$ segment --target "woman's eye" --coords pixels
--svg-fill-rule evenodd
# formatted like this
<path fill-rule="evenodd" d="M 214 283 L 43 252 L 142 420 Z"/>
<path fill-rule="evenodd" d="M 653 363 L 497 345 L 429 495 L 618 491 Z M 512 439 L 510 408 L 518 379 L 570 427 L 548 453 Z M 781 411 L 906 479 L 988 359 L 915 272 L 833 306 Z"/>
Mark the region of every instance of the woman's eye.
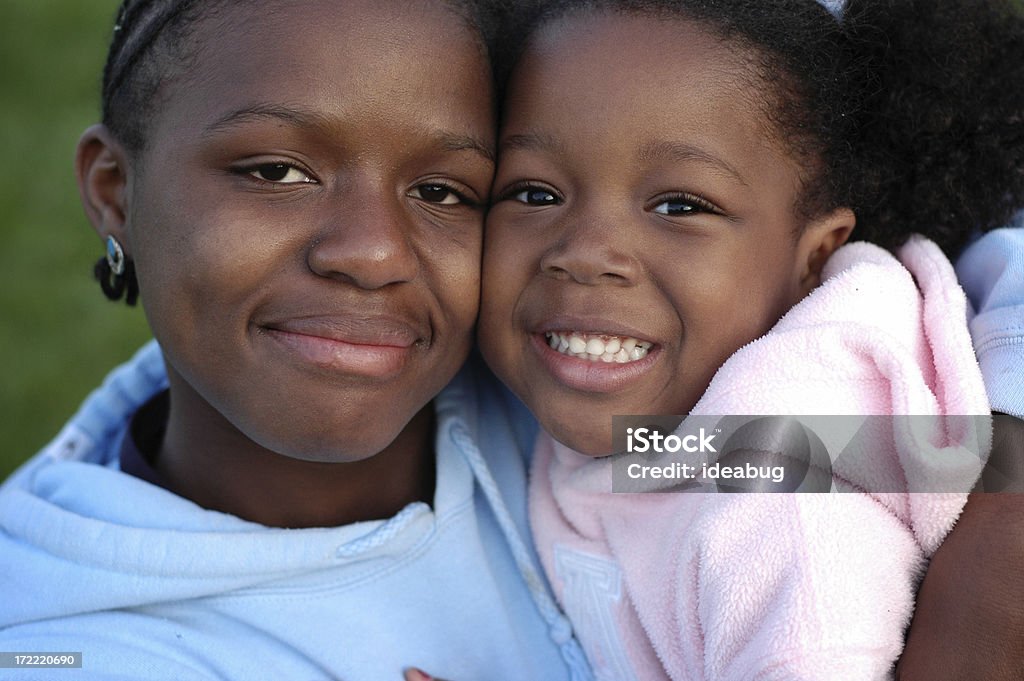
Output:
<path fill-rule="evenodd" d="M 559 200 L 553 193 L 539 188 L 533 188 L 520 191 L 512 196 L 515 200 L 528 205 L 535 206 L 543 206 L 556 204 Z"/>
<path fill-rule="evenodd" d="M 273 183 L 284 184 L 310 183 L 314 182 L 307 174 L 294 166 L 283 163 L 265 163 L 253 167 L 248 170 L 249 174 L 258 179 Z"/>
<path fill-rule="evenodd" d="M 673 216 L 683 216 L 701 213 L 711 213 L 715 212 L 714 208 L 705 202 L 695 197 L 676 197 L 661 202 L 653 207 L 652 212 L 664 215 Z"/>
<path fill-rule="evenodd" d="M 453 205 L 464 203 L 463 199 L 454 190 L 447 186 L 442 184 L 425 184 L 415 187 L 409 194 L 414 197 L 430 203 L 445 205 Z"/>

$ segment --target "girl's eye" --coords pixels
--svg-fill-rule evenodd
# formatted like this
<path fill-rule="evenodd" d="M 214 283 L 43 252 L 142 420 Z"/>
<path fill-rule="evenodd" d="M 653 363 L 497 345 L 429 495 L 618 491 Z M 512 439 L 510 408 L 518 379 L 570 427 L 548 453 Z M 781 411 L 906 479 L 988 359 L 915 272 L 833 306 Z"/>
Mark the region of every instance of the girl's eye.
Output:
<path fill-rule="evenodd" d="M 431 203 L 442 205 L 457 205 L 465 202 L 461 196 L 448 186 L 441 184 L 423 184 L 414 188 L 409 194 L 415 198 Z"/>
<path fill-rule="evenodd" d="M 284 184 L 311 183 L 315 181 L 301 170 L 292 165 L 281 163 L 264 163 L 250 168 L 246 171 L 252 176 L 258 179 L 273 183 Z"/>
<path fill-rule="evenodd" d="M 538 188 L 531 188 L 520 191 L 513 195 L 514 200 L 533 206 L 541 206 L 552 205 L 558 203 L 558 197 L 546 190 Z"/>
<path fill-rule="evenodd" d="M 652 212 L 664 215 L 673 216 L 684 216 L 705 213 L 716 213 L 714 206 L 699 197 L 687 195 L 672 197 L 657 204 L 652 208 Z"/>

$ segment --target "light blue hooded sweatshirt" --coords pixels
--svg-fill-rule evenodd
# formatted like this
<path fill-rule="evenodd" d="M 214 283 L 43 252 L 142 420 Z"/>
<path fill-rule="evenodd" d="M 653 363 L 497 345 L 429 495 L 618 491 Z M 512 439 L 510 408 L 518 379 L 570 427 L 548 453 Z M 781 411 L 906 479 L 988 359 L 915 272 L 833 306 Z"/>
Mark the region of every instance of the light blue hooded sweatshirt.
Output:
<path fill-rule="evenodd" d="M 977 314 L 970 320 L 970 329 L 993 411 L 1003 412 L 1024 419 L 1024 210 L 1018 214 L 1010 227 L 992 231 L 981 237 L 962 254 L 956 266 L 958 276 Z"/>
<path fill-rule="evenodd" d="M 152 342 L 93 393 L 56 439 L 0 487 L 0 652 L 82 652 L 82 670 L 0 670 L 0 678 L 47 678 L 161 680 L 235 679 L 249 681 L 400 680 L 403 668 L 415 665 L 454 681 L 584 679 L 590 675 L 567 622 L 554 605 L 527 541 L 524 453 L 532 442 L 533 422 L 482 367 L 468 365 L 437 399 L 437 483 L 433 506 L 413 502 L 391 519 L 325 529 L 278 530 L 212 511 L 120 471 L 118 457 L 130 417 L 139 406 L 167 384 L 159 348 Z"/>

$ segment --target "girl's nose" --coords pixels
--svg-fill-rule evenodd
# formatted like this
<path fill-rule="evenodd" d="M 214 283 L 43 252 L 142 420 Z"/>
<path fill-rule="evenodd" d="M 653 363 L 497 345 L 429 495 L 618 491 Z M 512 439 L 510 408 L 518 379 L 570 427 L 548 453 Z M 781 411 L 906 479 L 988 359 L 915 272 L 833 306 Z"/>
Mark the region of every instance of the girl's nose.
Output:
<path fill-rule="evenodd" d="M 601 285 L 632 286 L 637 282 L 640 265 L 629 246 L 630 234 L 620 231 L 626 227 L 595 222 L 566 227 L 563 233 L 542 256 L 540 266 L 543 274 L 557 278 L 571 280 L 584 285 Z"/>
<path fill-rule="evenodd" d="M 418 256 L 411 242 L 413 225 L 398 199 L 387 195 L 387 191 L 378 191 L 371 195 L 364 191 L 359 198 L 340 202 L 325 226 L 317 233 L 309 247 L 307 261 L 309 269 L 319 276 L 346 281 L 360 288 L 370 290 L 413 280 L 419 271 Z"/>

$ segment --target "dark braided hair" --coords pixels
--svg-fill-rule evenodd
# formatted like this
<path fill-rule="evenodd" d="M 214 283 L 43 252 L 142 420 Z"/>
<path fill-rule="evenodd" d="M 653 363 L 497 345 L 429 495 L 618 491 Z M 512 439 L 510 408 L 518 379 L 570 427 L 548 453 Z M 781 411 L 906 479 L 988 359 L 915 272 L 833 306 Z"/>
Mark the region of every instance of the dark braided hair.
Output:
<path fill-rule="evenodd" d="M 815 0 L 546 0 L 521 7 L 501 51 L 498 72 L 505 81 L 533 33 L 550 22 L 578 12 L 613 12 L 695 22 L 736 46 L 736 55 L 750 74 L 751 95 L 758 98 L 774 138 L 792 152 L 803 168 L 801 193 L 794 211 L 802 223 L 842 206 L 853 207 L 858 219 L 854 237 L 895 249 L 915 232 L 928 236 L 953 257 L 974 233 L 1004 225 L 1024 203 L 1024 82 L 1024 10 L 1018 0 L 850 0 L 842 18 L 834 17 Z"/>
<path fill-rule="evenodd" d="M 209 10 L 219 3 L 212 0 L 124 0 L 119 10 L 103 74 L 102 93 L 102 122 L 131 151 L 141 151 L 145 142 L 145 122 L 156 109 L 156 98 L 162 86 L 174 74 L 173 67 L 184 59 L 185 38 L 200 15 L 199 9 Z"/>
<path fill-rule="evenodd" d="M 232 4 L 232 0 L 123 0 L 118 12 L 103 74 L 102 95 L 102 122 L 130 152 L 137 152 L 144 148 L 146 137 L 146 122 L 156 110 L 162 90 L 173 79 L 185 73 L 198 47 L 193 41 L 194 26 L 203 19 L 215 15 L 226 6 Z M 485 57 L 490 57 L 493 42 L 504 5 L 500 0 L 439 0 L 438 4 L 460 17 L 480 38 Z M 257 12 L 270 11 L 253 0 L 248 0 Z M 234 0 L 235 5 L 244 0 Z"/>

